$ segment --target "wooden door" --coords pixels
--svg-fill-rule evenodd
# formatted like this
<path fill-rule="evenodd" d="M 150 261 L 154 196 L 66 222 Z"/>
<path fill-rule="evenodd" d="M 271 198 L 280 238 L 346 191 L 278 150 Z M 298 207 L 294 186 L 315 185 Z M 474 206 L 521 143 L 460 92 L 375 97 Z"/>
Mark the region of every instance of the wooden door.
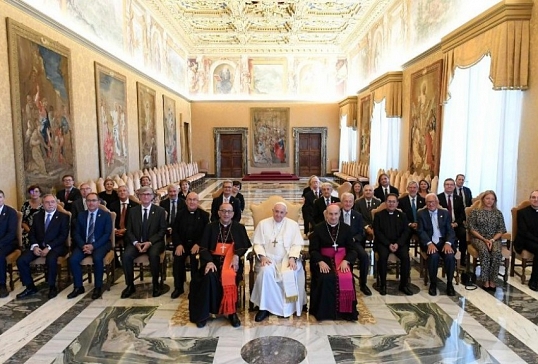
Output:
<path fill-rule="evenodd" d="M 243 172 L 242 168 L 243 164 L 242 157 L 243 153 L 242 138 L 242 134 L 220 134 L 221 148 L 220 154 L 221 158 L 221 178 L 243 178 Z"/>
<path fill-rule="evenodd" d="M 322 153 L 321 148 L 321 133 L 299 133 L 299 150 L 298 154 L 299 160 L 299 176 L 304 177 L 314 175 L 321 176 L 321 157 Z"/>

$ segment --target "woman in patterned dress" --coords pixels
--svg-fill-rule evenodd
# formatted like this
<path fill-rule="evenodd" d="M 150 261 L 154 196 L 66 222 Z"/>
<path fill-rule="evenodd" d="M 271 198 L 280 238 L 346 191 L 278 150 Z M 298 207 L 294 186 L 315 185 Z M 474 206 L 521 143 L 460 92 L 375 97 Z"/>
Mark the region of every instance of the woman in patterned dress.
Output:
<path fill-rule="evenodd" d="M 21 210 L 22 214 L 22 227 L 23 249 L 29 249 L 29 239 L 28 234 L 32 225 L 33 221 L 33 216 L 38 212 L 43 209 L 41 195 L 41 188 L 37 185 L 30 185 L 27 190 L 30 196 L 30 199 L 23 203 Z"/>
<path fill-rule="evenodd" d="M 487 290 L 495 290 L 496 286 L 495 283 L 499 270 L 499 266 L 502 259 L 502 247 L 501 238 L 506 229 L 504 219 L 501 211 L 496 208 L 497 198 L 494 191 L 488 190 L 482 194 L 477 208 L 472 210 L 467 221 L 469 230 L 472 237 L 471 244 L 478 250 L 481 267 L 481 276 L 480 278 L 483 283 L 483 288 Z"/>

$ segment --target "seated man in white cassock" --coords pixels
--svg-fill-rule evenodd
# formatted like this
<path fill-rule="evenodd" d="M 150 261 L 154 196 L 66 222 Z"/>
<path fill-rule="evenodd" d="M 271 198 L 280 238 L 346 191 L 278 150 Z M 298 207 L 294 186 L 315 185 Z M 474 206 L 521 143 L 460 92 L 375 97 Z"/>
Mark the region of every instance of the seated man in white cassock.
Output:
<path fill-rule="evenodd" d="M 277 202 L 273 208 L 273 217 L 262 220 L 255 229 L 253 240 L 253 249 L 259 258 L 255 267 L 257 276 L 251 297 L 251 301 L 260 308 L 255 317 L 256 322 L 262 321 L 272 314 L 289 318 L 295 311 L 299 317 L 306 302 L 305 283 L 305 276 L 302 264 L 299 258 L 304 243 L 299 226 L 296 222 L 286 217 L 288 207 L 282 202 Z"/>

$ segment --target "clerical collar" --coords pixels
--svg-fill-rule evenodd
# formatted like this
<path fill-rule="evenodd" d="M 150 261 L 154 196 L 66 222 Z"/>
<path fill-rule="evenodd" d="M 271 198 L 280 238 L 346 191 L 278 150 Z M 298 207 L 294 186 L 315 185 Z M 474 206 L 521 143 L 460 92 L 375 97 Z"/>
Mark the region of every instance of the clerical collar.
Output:
<path fill-rule="evenodd" d="M 226 225 L 221 222 L 220 221 L 220 225 L 225 228 L 227 228 L 231 223 L 227 225 Z"/>
<path fill-rule="evenodd" d="M 328 225 L 332 228 L 336 227 L 337 226 L 339 225 L 337 224 L 333 225 L 328 223 Z"/>
<path fill-rule="evenodd" d="M 195 211 L 189 211 L 190 214 L 194 214 Z"/>

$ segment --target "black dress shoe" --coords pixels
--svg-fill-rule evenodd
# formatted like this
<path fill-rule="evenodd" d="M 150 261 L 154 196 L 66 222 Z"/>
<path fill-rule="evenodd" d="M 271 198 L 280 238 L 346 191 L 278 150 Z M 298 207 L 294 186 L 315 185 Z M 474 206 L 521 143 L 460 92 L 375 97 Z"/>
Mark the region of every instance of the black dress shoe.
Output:
<path fill-rule="evenodd" d="M 372 294 L 371 290 L 370 290 L 366 284 L 360 286 L 360 290 L 363 294 L 367 296 L 371 296 Z"/>
<path fill-rule="evenodd" d="M 48 299 L 52 299 L 56 297 L 58 293 L 58 291 L 56 287 L 54 286 L 52 286 L 49 288 Z"/>
<path fill-rule="evenodd" d="M 129 298 L 132 294 L 136 292 L 136 289 L 134 285 L 129 285 L 122 291 L 121 296 L 122 299 Z"/>
<path fill-rule="evenodd" d="M 382 285 L 379 287 L 379 291 L 380 295 L 385 296 L 387 294 L 386 289 L 386 285 Z"/>
<path fill-rule="evenodd" d="M 100 287 L 95 287 L 92 294 L 91 298 L 94 300 L 100 298 L 102 295 L 102 288 Z"/>
<path fill-rule="evenodd" d="M 172 292 L 171 297 L 172 299 L 176 299 L 177 298 L 182 294 L 184 293 L 184 290 L 176 289 Z"/>
<path fill-rule="evenodd" d="M 30 286 L 32 287 L 27 287 L 24 291 L 16 295 L 17 299 L 23 299 L 33 295 L 37 293 L 38 291 L 36 287 L 34 286 Z"/>
<path fill-rule="evenodd" d="M 447 295 L 448 296 L 454 296 L 456 295 L 453 285 L 449 284 L 451 285 L 447 285 L 447 291 L 446 289 Z"/>
<path fill-rule="evenodd" d="M 428 292 L 430 296 L 436 296 L 437 294 L 437 289 L 436 285 L 432 285 L 432 283 L 429 288 Z"/>
<path fill-rule="evenodd" d="M 157 285 L 154 285 L 153 288 L 152 296 L 154 297 L 158 297 L 162 294 L 161 291 L 160 287 L 157 283 Z"/>
<path fill-rule="evenodd" d="M 401 286 L 399 287 L 399 291 L 403 293 L 408 296 L 414 295 L 413 294 L 413 293 L 407 285 L 405 286 Z"/>
<path fill-rule="evenodd" d="M 534 291 L 538 291 L 538 281 L 529 281 L 528 285 L 530 289 Z"/>
<path fill-rule="evenodd" d="M 0 285 L 0 298 L 4 298 L 9 296 L 9 291 L 8 293 L 7 287 L 4 283 L 3 285 Z"/>
<path fill-rule="evenodd" d="M 68 300 L 69 299 L 72 299 L 76 297 L 81 294 L 84 294 L 85 292 L 85 291 L 84 287 L 75 287 L 72 292 L 67 295 Z"/>
<path fill-rule="evenodd" d="M 202 328 L 206 326 L 207 322 L 207 320 L 203 320 L 196 323 L 197 328 Z"/>
<path fill-rule="evenodd" d="M 255 317 L 255 321 L 258 322 L 260 322 L 266 319 L 270 315 L 269 311 L 265 310 L 259 310 Z"/>
<path fill-rule="evenodd" d="M 232 326 L 232 327 L 236 328 L 240 326 L 241 324 L 241 323 L 236 313 L 229 315 L 229 320 Z"/>

